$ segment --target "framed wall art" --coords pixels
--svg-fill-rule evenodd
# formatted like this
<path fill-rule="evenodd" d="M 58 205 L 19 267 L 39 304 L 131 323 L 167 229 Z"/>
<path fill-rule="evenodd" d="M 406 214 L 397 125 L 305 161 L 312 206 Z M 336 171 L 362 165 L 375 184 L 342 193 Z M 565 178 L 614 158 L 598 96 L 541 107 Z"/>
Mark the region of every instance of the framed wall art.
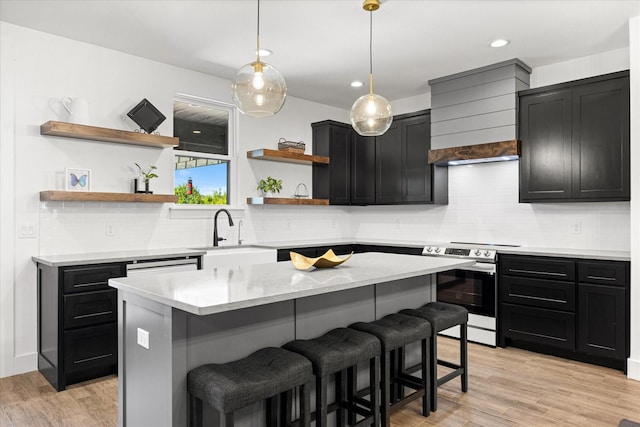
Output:
<path fill-rule="evenodd" d="M 90 178 L 91 172 L 89 169 L 75 168 L 66 168 L 65 179 L 65 191 L 77 191 L 86 192 L 90 191 Z"/>

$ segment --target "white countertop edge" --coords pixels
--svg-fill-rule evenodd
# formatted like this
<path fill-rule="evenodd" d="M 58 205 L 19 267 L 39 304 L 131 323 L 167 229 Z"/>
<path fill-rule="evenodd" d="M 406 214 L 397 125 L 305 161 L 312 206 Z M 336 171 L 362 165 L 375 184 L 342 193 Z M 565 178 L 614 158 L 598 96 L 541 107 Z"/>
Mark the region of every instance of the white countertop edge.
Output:
<path fill-rule="evenodd" d="M 32 256 L 32 260 L 37 263 L 53 267 L 59 267 L 83 264 L 102 264 L 106 263 L 171 258 L 175 257 L 198 256 L 205 254 L 206 250 L 201 250 L 182 248 L 161 248 L 158 249 L 125 250 L 121 251 L 89 252 L 81 254 L 46 255 Z"/>
<path fill-rule="evenodd" d="M 443 261 L 441 265 L 417 268 L 411 267 L 404 271 L 376 277 L 372 277 L 309 289 L 303 289 L 290 292 L 281 292 L 243 300 L 228 302 L 207 306 L 198 306 L 179 300 L 148 291 L 129 283 L 140 278 L 115 278 L 109 280 L 109 285 L 117 289 L 196 315 L 206 315 L 236 310 L 312 296 L 335 292 L 415 277 L 433 274 L 473 264 L 473 260 L 430 258 L 422 258 L 434 261 Z M 376 254 L 377 256 L 398 257 L 415 257 L 411 255 L 383 254 Z M 206 275 L 206 269 L 188 273 L 198 275 Z M 284 277 L 300 272 L 294 269 L 285 272 Z M 184 274 L 185 279 L 189 276 L 185 273 L 168 273 L 172 274 Z M 261 269 L 261 265 L 255 265 L 251 268 Z M 338 266 L 332 271 L 338 271 L 342 268 Z M 234 270 L 232 268 L 219 270 Z"/>

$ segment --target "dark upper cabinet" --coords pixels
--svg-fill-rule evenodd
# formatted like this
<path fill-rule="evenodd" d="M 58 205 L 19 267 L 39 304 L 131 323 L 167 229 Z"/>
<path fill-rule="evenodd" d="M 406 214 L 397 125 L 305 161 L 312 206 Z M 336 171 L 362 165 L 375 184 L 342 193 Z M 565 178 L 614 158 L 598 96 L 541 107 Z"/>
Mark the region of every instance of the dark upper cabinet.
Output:
<path fill-rule="evenodd" d="M 394 119 L 389 129 L 382 135 L 375 138 L 376 150 L 376 171 L 375 175 L 376 191 L 376 204 L 392 204 L 401 203 L 403 200 L 404 175 L 403 177 L 403 151 L 404 145 L 402 139 L 401 124 L 399 120 Z"/>
<path fill-rule="evenodd" d="M 630 200 L 629 72 L 621 72 L 543 88 L 519 92 L 519 136 L 522 152 L 520 163 L 520 202 L 605 201 Z"/>
<path fill-rule="evenodd" d="M 332 205 L 350 205 L 351 193 L 351 126 L 330 120 L 312 124 L 313 144 L 313 154 L 330 157 L 330 165 L 314 165 L 312 172 L 313 183 L 312 187 L 313 197 L 329 199 Z"/>
<path fill-rule="evenodd" d="M 374 204 L 376 199 L 376 183 L 374 178 L 376 165 L 376 137 L 365 137 L 358 134 L 354 131 L 352 134 L 351 157 L 351 204 L 356 205 L 363 205 Z"/>
<path fill-rule="evenodd" d="M 427 156 L 430 145 L 430 110 L 396 116 L 390 128 L 380 137 L 362 137 L 352 130 L 350 126 L 334 121 L 325 121 L 312 124 L 314 139 L 313 143 L 314 154 L 331 156 L 330 165 L 314 165 L 313 180 L 314 198 L 329 198 L 331 204 L 350 204 L 354 205 L 431 203 L 446 204 L 448 200 L 448 190 L 447 186 L 448 172 L 447 167 L 435 166 L 428 164 Z M 350 153 L 346 152 L 344 144 L 345 137 L 343 132 L 345 126 L 350 130 Z"/>

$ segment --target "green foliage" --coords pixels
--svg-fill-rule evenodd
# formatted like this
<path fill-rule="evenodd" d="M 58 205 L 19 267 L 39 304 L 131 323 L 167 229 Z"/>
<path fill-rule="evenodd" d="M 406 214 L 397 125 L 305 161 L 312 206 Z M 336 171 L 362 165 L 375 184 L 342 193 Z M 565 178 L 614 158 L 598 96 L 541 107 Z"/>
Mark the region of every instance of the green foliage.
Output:
<path fill-rule="evenodd" d="M 277 180 L 269 176 L 265 179 L 261 179 L 258 184 L 257 189 L 264 192 L 274 192 L 279 193 L 282 188 L 282 180 Z"/>
<path fill-rule="evenodd" d="M 156 178 L 159 176 L 154 172 L 152 172 L 158 168 L 154 165 L 150 165 L 147 169 L 143 169 L 139 164 L 135 163 L 134 163 L 138 169 L 141 177 L 143 177 L 144 182 L 149 182 L 151 178 Z"/>
<path fill-rule="evenodd" d="M 214 191 L 213 195 L 202 195 L 195 185 L 192 188 L 192 194 L 187 194 L 187 184 L 183 184 L 174 188 L 174 193 L 178 198 L 178 204 L 214 204 L 218 205 L 223 204 L 227 204 L 227 194 L 218 190 Z"/>

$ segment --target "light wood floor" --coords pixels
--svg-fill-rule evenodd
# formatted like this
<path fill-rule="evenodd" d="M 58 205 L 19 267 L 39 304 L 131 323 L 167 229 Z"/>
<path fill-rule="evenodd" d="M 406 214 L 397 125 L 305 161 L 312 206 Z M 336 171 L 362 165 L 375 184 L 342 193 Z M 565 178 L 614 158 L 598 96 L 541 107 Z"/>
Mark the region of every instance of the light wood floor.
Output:
<path fill-rule="evenodd" d="M 459 426 L 617 426 L 622 417 L 640 422 L 640 381 L 629 380 L 622 372 L 614 370 L 533 353 L 513 348 L 501 349 L 469 344 L 470 367 L 469 390 L 465 395 L 459 391 L 459 379 L 448 383 L 439 389 L 438 411 L 425 418 L 421 417 L 418 401 L 413 403 L 394 415 L 392 421 L 394 427 Z M 57 393 L 37 371 L 11 377 L 0 379 L 0 427 L 36 427 L 43 426 L 98 427 L 117 426 L 117 378 L 112 376 L 71 386 L 67 390 Z M 446 338 L 439 338 L 439 351 L 441 356 L 454 360 L 457 355 L 457 341 Z"/>

